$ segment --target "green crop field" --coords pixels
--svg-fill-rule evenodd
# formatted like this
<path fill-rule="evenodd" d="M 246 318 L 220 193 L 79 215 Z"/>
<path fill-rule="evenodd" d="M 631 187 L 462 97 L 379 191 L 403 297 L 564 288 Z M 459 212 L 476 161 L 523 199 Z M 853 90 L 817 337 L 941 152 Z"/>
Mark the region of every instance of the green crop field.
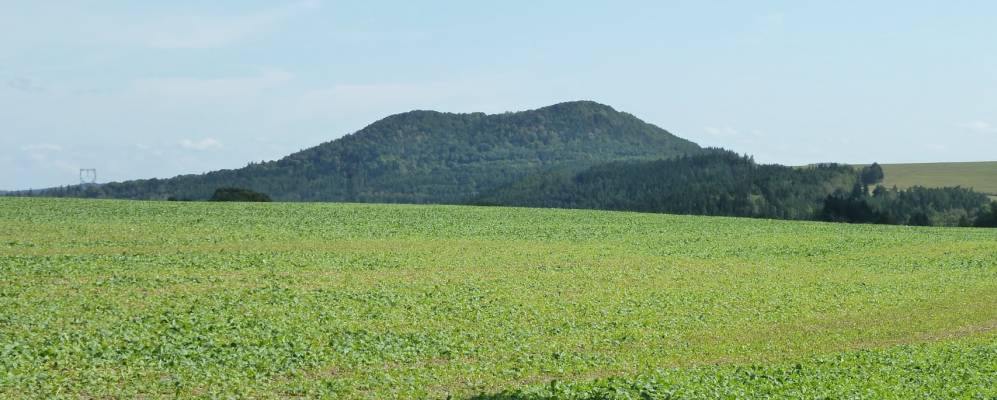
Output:
<path fill-rule="evenodd" d="M 175 397 L 266 398 L 455 398 L 506 399 L 579 398 L 994 398 L 997 394 L 997 229 L 857 225 L 589 211 L 402 205 L 147 202 L 4 198 L 0 200 L 0 398 L 171 398 Z"/>
<path fill-rule="evenodd" d="M 885 176 L 883 184 L 888 187 L 895 186 L 902 189 L 917 185 L 928 187 L 960 186 L 974 189 L 979 192 L 986 193 L 993 198 L 997 195 L 997 160 L 988 162 L 919 163 L 905 164 L 882 164 Z"/>

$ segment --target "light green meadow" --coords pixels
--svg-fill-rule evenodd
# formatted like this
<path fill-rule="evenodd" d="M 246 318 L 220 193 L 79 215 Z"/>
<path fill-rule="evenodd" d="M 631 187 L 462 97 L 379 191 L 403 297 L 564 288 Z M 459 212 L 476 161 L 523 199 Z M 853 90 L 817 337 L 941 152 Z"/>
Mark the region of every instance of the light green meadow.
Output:
<path fill-rule="evenodd" d="M 171 398 L 175 397 L 304 398 L 637 398 L 840 397 L 853 398 L 994 398 L 997 388 L 997 229 L 857 225 L 593 211 L 398 205 L 151 202 L 0 198 L 0 398 Z"/>

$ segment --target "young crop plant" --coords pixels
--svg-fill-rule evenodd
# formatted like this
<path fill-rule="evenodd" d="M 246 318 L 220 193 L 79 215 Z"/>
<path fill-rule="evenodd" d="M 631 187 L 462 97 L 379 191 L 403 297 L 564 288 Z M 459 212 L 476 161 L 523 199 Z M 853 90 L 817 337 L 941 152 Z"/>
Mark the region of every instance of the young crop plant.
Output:
<path fill-rule="evenodd" d="M 150 202 L 0 197 L 0 398 L 357 398 L 600 399 L 751 398 L 995 398 L 997 372 L 997 231 L 992 229 L 860 225 L 618 212 L 490 207 L 280 203 Z"/>

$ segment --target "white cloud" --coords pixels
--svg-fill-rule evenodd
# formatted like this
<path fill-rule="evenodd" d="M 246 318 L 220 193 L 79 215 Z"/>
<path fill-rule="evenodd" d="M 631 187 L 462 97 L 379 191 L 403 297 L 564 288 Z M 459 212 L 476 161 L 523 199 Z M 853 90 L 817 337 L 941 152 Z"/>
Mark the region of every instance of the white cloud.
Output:
<path fill-rule="evenodd" d="M 21 147 L 21 150 L 27 152 L 50 152 L 61 151 L 62 147 L 58 145 L 54 144 L 44 143 L 39 144 L 32 144 L 26 145 Z"/>
<path fill-rule="evenodd" d="M 127 101 L 135 105 L 141 105 L 144 110 L 155 109 L 162 113 L 178 112 L 186 114 L 193 110 L 211 110 L 215 113 L 232 112 L 256 112 L 271 102 L 275 94 L 265 92 L 279 87 L 292 79 L 292 74 L 278 69 L 265 69 L 255 75 L 212 78 L 178 77 L 160 78 L 148 78 L 135 80 L 119 100 Z"/>
<path fill-rule="evenodd" d="M 722 139 L 741 138 L 739 139 L 756 138 L 762 136 L 761 132 L 757 130 L 750 130 L 746 131 L 737 129 L 729 126 L 722 126 L 720 127 L 708 127 L 704 128 L 705 133 L 710 136 L 716 138 Z"/>
<path fill-rule="evenodd" d="M 957 124 L 958 127 L 978 133 L 993 133 L 997 132 L 997 127 L 996 127 L 989 123 L 984 121 L 977 120 L 968 122 Z"/>
<path fill-rule="evenodd" d="M 184 139 L 179 142 L 179 145 L 184 148 L 193 150 L 202 151 L 213 149 L 222 148 L 222 143 L 218 140 L 211 137 L 207 137 L 199 140 Z"/>
<path fill-rule="evenodd" d="M 719 138 L 728 138 L 733 137 L 740 136 L 741 133 L 736 129 L 729 126 L 724 126 L 722 127 L 707 127 L 704 129 L 707 134 Z"/>
<path fill-rule="evenodd" d="M 58 171 L 63 174 L 75 172 L 79 169 L 78 165 L 60 158 L 62 153 L 63 148 L 58 145 L 46 143 L 32 144 L 22 146 L 20 148 L 24 153 L 24 159 L 34 164 L 34 168 L 46 169 L 52 171 Z"/>
<path fill-rule="evenodd" d="M 310 11 L 318 7 L 320 3 L 314 0 L 307 0 L 248 14 L 229 16 L 205 16 L 185 15 L 169 17 L 145 23 L 130 30 L 129 40 L 148 47 L 171 49 L 202 49 L 222 47 L 240 42 L 275 29 L 292 18 Z"/>

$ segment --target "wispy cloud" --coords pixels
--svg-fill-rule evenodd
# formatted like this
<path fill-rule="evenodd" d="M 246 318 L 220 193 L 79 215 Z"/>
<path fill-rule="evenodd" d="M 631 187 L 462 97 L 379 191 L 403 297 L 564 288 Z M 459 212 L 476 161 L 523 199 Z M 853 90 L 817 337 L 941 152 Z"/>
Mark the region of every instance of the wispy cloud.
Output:
<path fill-rule="evenodd" d="M 30 79 L 22 77 L 17 77 L 8 80 L 6 84 L 8 88 L 23 92 L 36 93 L 45 91 L 45 88 L 40 85 L 36 82 Z"/>
<path fill-rule="evenodd" d="M 756 19 L 760 23 L 766 25 L 775 26 L 782 25 L 785 21 L 785 14 L 780 11 L 774 11 L 763 14 Z"/>
<path fill-rule="evenodd" d="M 62 147 L 58 145 L 54 144 L 46 143 L 41 143 L 39 144 L 30 144 L 21 146 L 21 150 L 27 152 L 52 152 L 61 151 Z"/>
<path fill-rule="evenodd" d="M 761 136 L 761 132 L 757 130 L 744 131 L 728 126 L 712 126 L 704 128 L 705 133 L 710 136 L 721 139 L 740 138 L 756 137 Z"/>
<path fill-rule="evenodd" d="M 179 145 L 184 148 L 193 150 L 202 151 L 214 149 L 222 147 L 222 143 L 218 140 L 211 137 L 207 137 L 199 140 L 184 139 L 179 142 Z"/>
<path fill-rule="evenodd" d="M 162 78 L 151 78 L 136 80 L 132 85 L 132 93 L 142 97 L 191 104 L 230 102 L 244 100 L 264 90 L 278 86 L 293 79 L 292 73 L 277 69 L 264 69 L 259 74 L 247 76 L 239 76 L 216 78 L 200 78 L 184 77 Z"/>
<path fill-rule="evenodd" d="M 129 30 L 131 40 L 148 47 L 170 49 L 202 49 L 222 47 L 237 43 L 275 29 L 295 17 L 321 6 L 318 0 L 305 0 L 252 13 L 223 16 L 179 15 L 148 22 Z"/>
<path fill-rule="evenodd" d="M 708 135 L 720 138 L 726 138 L 735 137 L 740 135 L 739 131 L 731 127 L 727 126 L 721 127 L 706 127 L 704 130 Z"/>
<path fill-rule="evenodd" d="M 997 127 L 988 122 L 978 120 L 957 124 L 958 127 L 974 132 L 979 133 L 997 133 Z"/>
<path fill-rule="evenodd" d="M 34 164 L 35 168 L 40 168 L 69 173 L 77 171 L 79 167 L 74 163 L 61 159 L 63 156 L 63 147 L 59 145 L 48 143 L 39 143 L 26 145 L 19 147 L 24 154 L 23 158 Z"/>
<path fill-rule="evenodd" d="M 943 144 L 935 143 L 923 143 L 919 145 L 923 148 L 933 152 L 941 152 L 947 150 L 947 146 Z"/>
<path fill-rule="evenodd" d="M 265 69 L 256 74 L 240 76 L 228 76 L 213 78 L 182 77 L 144 78 L 133 81 L 127 89 L 112 99 L 116 102 L 127 102 L 142 110 L 153 108 L 162 113 L 174 113 L 187 114 L 199 110 L 209 109 L 216 113 L 229 112 L 254 112 L 272 102 L 273 93 L 268 93 L 269 90 L 278 88 L 285 83 L 293 79 L 293 75 L 286 71 L 275 69 Z"/>
<path fill-rule="evenodd" d="M 312 89 L 288 99 L 286 103 L 280 105 L 274 112 L 278 118 L 294 120 L 318 117 L 325 118 L 333 116 L 339 119 L 364 114 L 372 118 L 411 109 L 436 109 L 445 104 L 459 104 L 463 106 L 449 111 L 474 111 L 497 112 L 505 109 L 495 109 L 484 104 L 496 97 L 504 95 L 518 87 L 515 82 L 510 82 L 499 77 L 490 78 L 462 79 L 443 81 L 401 83 L 341 84 L 328 87 Z"/>

